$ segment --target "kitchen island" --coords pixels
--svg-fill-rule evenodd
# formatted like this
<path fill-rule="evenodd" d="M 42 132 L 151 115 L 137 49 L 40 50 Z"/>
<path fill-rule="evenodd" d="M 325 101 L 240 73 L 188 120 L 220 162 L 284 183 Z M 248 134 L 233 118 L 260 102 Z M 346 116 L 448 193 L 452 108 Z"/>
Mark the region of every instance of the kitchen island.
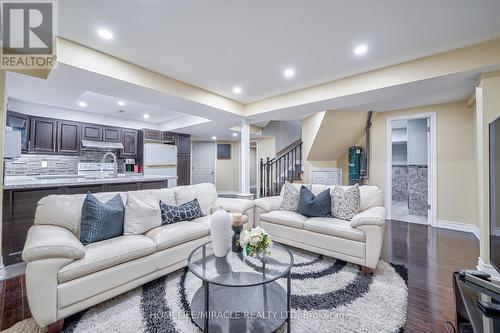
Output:
<path fill-rule="evenodd" d="M 3 195 L 3 214 L 2 253 L 4 265 L 9 265 L 22 262 L 21 256 L 28 230 L 33 224 L 38 201 L 43 197 L 54 194 L 79 194 L 104 192 L 131 191 L 164 188 L 168 187 L 168 180 L 178 178 L 174 176 L 148 176 L 137 174 L 120 174 L 116 177 L 98 177 L 92 178 L 73 175 L 18 176 L 8 176 L 4 178 Z"/>

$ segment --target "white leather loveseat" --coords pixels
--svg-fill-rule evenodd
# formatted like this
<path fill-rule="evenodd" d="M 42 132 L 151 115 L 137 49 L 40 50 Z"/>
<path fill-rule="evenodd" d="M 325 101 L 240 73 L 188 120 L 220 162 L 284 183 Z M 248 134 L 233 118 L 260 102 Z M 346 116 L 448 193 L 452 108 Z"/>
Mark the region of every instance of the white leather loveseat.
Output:
<path fill-rule="evenodd" d="M 386 216 L 382 191 L 376 186 L 360 186 L 360 212 L 350 221 L 343 220 L 330 217 L 318 217 L 308 218 L 295 212 L 280 209 L 282 200 L 281 196 L 267 197 L 255 200 L 255 224 L 259 225 L 267 231 L 275 241 L 360 265 L 366 271 L 376 268 L 379 260 L 383 240 Z M 312 192 L 317 195 L 329 186 L 312 184 Z M 291 184 L 298 187 L 302 184 Z"/>
<path fill-rule="evenodd" d="M 44 327 L 77 312 L 127 291 L 185 266 L 188 255 L 197 246 L 210 240 L 209 231 L 210 215 L 212 211 L 220 206 L 231 212 L 243 213 L 243 221 L 253 221 L 253 202 L 248 200 L 219 198 L 213 184 L 201 184 L 167 189 L 126 192 L 120 193 L 125 203 L 131 193 L 136 197 L 151 195 L 165 202 L 175 202 L 179 205 L 197 198 L 205 216 L 192 221 L 180 222 L 155 228 L 142 235 L 126 235 L 83 246 L 79 239 L 81 208 L 86 195 L 52 195 L 39 200 L 33 227 L 29 231 L 22 258 L 27 262 L 26 277 L 27 296 L 31 312 L 38 325 Z M 115 196 L 118 192 L 94 194 L 98 199 L 104 202 Z"/>

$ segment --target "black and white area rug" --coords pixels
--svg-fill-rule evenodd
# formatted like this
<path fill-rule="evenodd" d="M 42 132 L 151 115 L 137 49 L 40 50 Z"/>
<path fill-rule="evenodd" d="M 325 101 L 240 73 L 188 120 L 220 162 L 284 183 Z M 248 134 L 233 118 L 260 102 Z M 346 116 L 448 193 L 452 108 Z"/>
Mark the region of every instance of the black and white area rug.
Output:
<path fill-rule="evenodd" d="M 360 272 L 359 266 L 309 252 L 291 248 L 295 261 L 292 271 L 292 332 L 402 332 L 406 321 L 407 301 L 407 270 L 405 266 L 392 264 L 380 261 L 377 269 L 374 274 L 366 275 Z M 63 332 L 67 333 L 94 332 L 143 332 L 147 333 L 166 332 L 200 332 L 189 317 L 191 299 L 196 291 L 201 285 L 201 281 L 185 268 L 100 304 L 66 319 Z M 34 324 L 28 322 L 18 327 L 20 331 L 29 332 L 24 329 Z M 277 281 L 286 289 L 286 279 L 281 279 Z"/>

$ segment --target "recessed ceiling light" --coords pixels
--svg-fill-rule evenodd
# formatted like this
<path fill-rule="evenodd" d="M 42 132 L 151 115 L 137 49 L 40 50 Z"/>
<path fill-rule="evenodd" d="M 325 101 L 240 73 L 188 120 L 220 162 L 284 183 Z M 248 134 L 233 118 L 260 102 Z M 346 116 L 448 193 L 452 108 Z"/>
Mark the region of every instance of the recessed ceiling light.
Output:
<path fill-rule="evenodd" d="M 125 102 L 121 100 L 119 102 L 118 100 L 118 105 L 123 106 L 125 105 Z"/>
<path fill-rule="evenodd" d="M 290 78 L 294 76 L 295 74 L 295 73 L 294 69 L 290 68 L 289 68 L 284 71 L 284 75 L 286 78 Z"/>
<path fill-rule="evenodd" d="M 236 86 L 232 88 L 233 92 L 233 93 L 238 94 L 240 94 L 242 92 L 242 88 L 238 86 Z"/>
<path fill-rule="evenodd" d="M 366 53 L 367 51 L 367 46 L 364 44 L 357 46 L 354 50 L 355 55 L 362 55 Z"/>
<path fill-rule="evenodd" d="M 216 136 L 212 136 L 212 140 L 216 140 L 218 138 Z"/>
<path fill-rule="evenodd" d="M 78 102 L 78 106 L 82 107 L 86 107 L 87 105 L 87 103 L 83 101 L 79 101 L 81 102 Z"/>
<path fill-rule="evenodd" d="M 233 131 L 233 135 L 232 133 L 233 137 L 237 137 L 238 135 L 238 133 L 234 132 Z"/>
<path fill-rule="evenodd" d="M 149 119 L 150 118 L 149 114 L 144 114 L 143 117 L 145 119 Z"/>
<path fill-rule="evenodd" d="M 108 40 L 109 40 L 113 39 L 113 35 L 110 30 L 103 28 L 101 28 L 97 30 L 98 35 L 103 39 Z"/>

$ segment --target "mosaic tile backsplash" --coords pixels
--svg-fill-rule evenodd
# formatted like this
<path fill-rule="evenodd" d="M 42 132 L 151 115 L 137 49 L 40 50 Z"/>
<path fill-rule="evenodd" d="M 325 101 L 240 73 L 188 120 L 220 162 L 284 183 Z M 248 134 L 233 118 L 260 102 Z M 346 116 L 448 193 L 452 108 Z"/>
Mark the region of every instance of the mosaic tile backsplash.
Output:
<path fill-rule="evenodd" d="M 5 176 L 22 176 L 45 175 L 55 175 L 76 174 L 79 161 L 80 162 L 101 162 L 102 155 L 106 152 L 98 151 L 90 151 L 82 150 L 79 156 L 48 155 L 22 154 L 21 157 L 15 160 L 5 160 Z M 118 172 L 124 172 L 124 159 L 117 159 L 118 167 Z M 112 158 L 108 158 L 105 162 L 111 162 Z M 43 167 L 44 162 L 46 162 L 46 167 Z"/>

